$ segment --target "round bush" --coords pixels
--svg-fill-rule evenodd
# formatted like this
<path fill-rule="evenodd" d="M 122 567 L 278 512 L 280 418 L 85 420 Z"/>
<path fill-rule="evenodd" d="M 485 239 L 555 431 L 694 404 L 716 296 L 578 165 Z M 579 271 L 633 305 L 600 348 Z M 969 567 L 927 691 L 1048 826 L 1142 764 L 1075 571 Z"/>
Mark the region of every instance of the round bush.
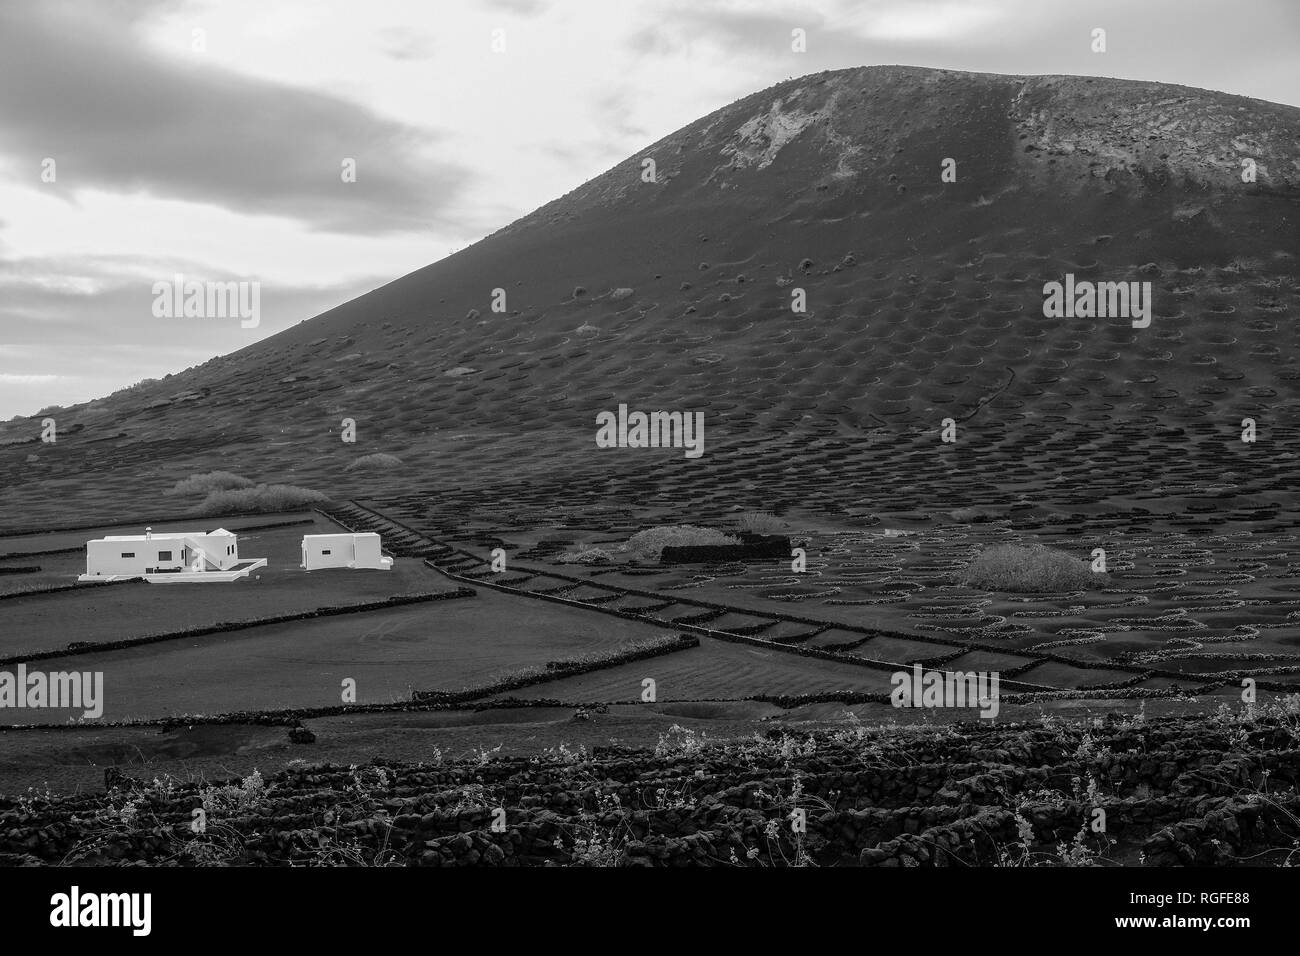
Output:
<path fill-rule="evenodd" d="M 1037 544 L 1007 544 L 988 547 L 968 566 L 962 578 L 963 584 L 991 591 L 1022 592 L 1053 592 L 1087 590 L 1097 586 L 1096 578 L 1088 564 L 1066 553 Z"/>
<path fill-rule="evenodd" d="M 741 543 L 739 538 L 713 529 L 684 525 L 679 526 L 664 526 L 648 529 L 633 535 L 621 550 L 646 558 L 657 560 L 664 546 L 708 546 L 731 545 Z"/>

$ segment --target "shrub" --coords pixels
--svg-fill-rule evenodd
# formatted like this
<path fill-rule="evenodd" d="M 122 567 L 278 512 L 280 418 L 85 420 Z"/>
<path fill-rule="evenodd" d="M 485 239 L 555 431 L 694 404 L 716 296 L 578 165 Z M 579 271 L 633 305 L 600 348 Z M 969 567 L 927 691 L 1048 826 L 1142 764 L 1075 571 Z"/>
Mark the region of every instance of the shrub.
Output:
<path fill-rule="evenodd" d="M 961 582 L 967 585 L 993 591 L 1026 592 L 1053 592 L 1091 589 L 1097 584 L 1094 575 L 1086 563 L 1066 553 L 1040 545 L 1007 544 L 988 547 L 968 566 Z"/>
<path fill-rule="evenodd" d="M 654 755 L 659 758 L 682 756 L 692 757 L 700 755 L 709 744 L 706 733 L 697 734 L 695 730 L 674 723 L 666 734 L 661 734 L 654 750 Z"/>
<path fill-rule="evenodd" d="M 169 490 L 164 493 L 170 496 L 210 494 L 214 492 L 253 487 L 255 483 L 247 478 L 225 471 L 213 471 L 206 473 L 192 475 L 188 478 L 179 481 Z"/>
<path fill-rule="evenodd" d="M 556 559 L 560 563 L 568 564 L 573 563 L 587 565 L 607 565 L 613 563 L 613 556 L 607 551 L 600 548 L 591 548 L 576 552 L 569 552 L 561 555 Z"/>
<path fill-rule="evenodd" d="M 207 515 L 238 513 L 278 512 L 295 510 L 304 506 L 327 501 L 329 496 L 316 491 L 291 485 L 272 485 L 260 484 L 255 487 L 214 490 L 207 496 L 199 507 L 200 513 Z"/>
<path fill-rule="evenodd" d="M 346 471 L 376 471 L 400 467 L 403 463 L 398 457 L 385 453 L 375 453 L 359 457 L 347 466 Z"/>
<path fill-rule="evenodd" d="M 161 380 L 154 378 L 145 378 L 138 382 L 122 388 L 110 393 L 109 397 L 115 397 L 133 394 L 146 389 L 153 385 L 159 384 Z M 173 377 L 168 374 L 167 378 Z"/>
<path fill-rule="evenodd" d="M 694 526 L 682 525 L 680 526 L 663 526 L 642 531 L 634 535 L 620 550 L 627 552 L 632 552 L 641 557 L 657 560 L 664 546 L 690 546 L 697 545 L 712 546 L 741 544 L 740 539 L 716 530 Z"/>
<path fill-rule="evenodd" d="M 745 512 L 736 516 L 735 520 L 738 528 L 745 533 L 761 535 L 780 534 L 787 530 L 787 524 L 783 520 L 768 512 Z"/>
<path fill-rule="evenodd" d="M 198 796 L 207 815 L 215 818 L 236 813 L 245 813 L 259 806 L 265 801 L 268 789 L 261 774 L 255 769 L 248 777 L 242 779 L 238 785 L 230 784 L 203 787 Z"/>

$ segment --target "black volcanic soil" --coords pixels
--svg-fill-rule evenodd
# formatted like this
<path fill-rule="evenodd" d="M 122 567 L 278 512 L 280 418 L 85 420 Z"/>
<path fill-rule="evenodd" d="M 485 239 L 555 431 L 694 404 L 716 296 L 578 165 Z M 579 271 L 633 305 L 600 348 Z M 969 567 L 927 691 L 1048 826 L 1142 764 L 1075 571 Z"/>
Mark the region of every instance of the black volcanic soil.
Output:
<path fill-rule="evenodd" d="M 900 468 L 893 484 L 913 482 L 917 466 L 958 479 L 984 458 L 1016 484 L 1018 468 L 1084 467 L 1113 472 L 1106 445 L 1145 437 L 1145 454 L 1191 463 L 1210 481 L 1224 456 L 1252 468 L 1275 466 L 1298 407 L 1295 325 L 1299 228 L 1296 215 L 1300 111 L 1257 100 L 1155 83 L 1072 77 L 1012 77 L 899 67 L 875 67 L 803 77 L 755 94 L 694 123 L 476 245 L 256 345 L 165 380 L 59 413 L 60 442 L 41 446 L 33 419 L 0 425 L 0 476 L 7 489 L 3 523 L 11 526 L 147 503 L 158 485 L 219 461 L 266 479 L 353 493 L 376 485 L 428 494 L 469 485 L 486 492 L 527 475 L 568 479 L 602 499 L 596 475 L 630 470 L 652 484 L 660 468 L 690 467 L 709 488 L 770 441 L 785 442 L 790 467 L 808 483 L 846 486 L 854 475 L 806 446 L 814 438 L 866 443 Z M 661 452 L 594 448 L 594 415 L 623 401 L 634 407 L 704 411 L 709 466 Z M 1100 281 L 1152 281 L 1156 314 L 1147 330 L 1120 319 L 1044 319 L 1042 285 L 1068 273 Z M 345 472 L 352 459 L 375 450 L 399 455 L 408 467 L 388 477 Z M 1258 418 L 1262 443 L 1245 449 L 1237 439 L 1243 416 Z M 945 417 L 964 424 L 958 448 L 934 440 Z M 754 466 L 752 480 L 770 498 L 783 479 Z M 342 417 L 359 423 L 355 446 L 338 441 Z M 807 291 L 807 314 L 791 313 L 791 289 Z M 1257 182 L 1241 182 L 1241 158 L 1257 161 Z M 943 159 L 957 160 L 957 182 L 940 181 Z M 642 159 L 656 159 L 657 183 L 642 182 Z M 505 290 L 507 312 L 491 312 L 492 291 Z"/>

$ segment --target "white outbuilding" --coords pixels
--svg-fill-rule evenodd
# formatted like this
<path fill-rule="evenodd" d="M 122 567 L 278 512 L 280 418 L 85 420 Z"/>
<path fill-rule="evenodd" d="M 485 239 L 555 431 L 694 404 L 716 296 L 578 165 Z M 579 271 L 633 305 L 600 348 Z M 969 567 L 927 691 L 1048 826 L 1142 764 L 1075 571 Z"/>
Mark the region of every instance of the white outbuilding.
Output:
<path fill-rule="evenodd" d="M 352 533 L 305 535 L 302 541 L 302 556 L 301 567 L 308 571 L 333 568 L 368 569 L 389 570 L 393 565 L 393 558 L 382 554 L 380 534 L 372 532 L 362 533 Z"/>
<path fill-rule="evenodd" d="M 238 553 L 238 537 L 222 527 L 210 532 L 180 531 L 155 533 L 147 527 L 143 535 L 108 536 L 86 542 L 86 573 L 78 577 L 80 581 L 101 581 L 141 577 L 152 583 L 176 583 L 232 581 L 246 576 L 252 571 L 266 565 L 266 559 L 241 560 Z"/>

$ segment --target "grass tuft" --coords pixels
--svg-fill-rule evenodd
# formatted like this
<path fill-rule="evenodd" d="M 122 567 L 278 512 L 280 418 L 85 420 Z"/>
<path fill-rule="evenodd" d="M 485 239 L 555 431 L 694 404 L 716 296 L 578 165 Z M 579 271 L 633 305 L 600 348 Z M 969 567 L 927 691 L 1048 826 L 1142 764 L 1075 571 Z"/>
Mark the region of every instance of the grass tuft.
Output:
<path fill-rule="evenodd" d="M 206 473 L 192 475 L 175 483 L 165 494 L 171 496 L 187 496 L 208 495 L 214 492 L 254 487 L 256 482 L 230 472 L 217 470 Z"/>
<path fill-rule="evenodd" d="M 199 507 L 199 512 L 206 515 L 245 513 L 264 513 L 290 511 L 328 500 L 328 496 L 316 491 L 296 486 L 260 484 L 254 487 L 215 490 L 208 494 Z"/>
<path fill-rule="evenodd" d="M 347 466 L 346 471 L 381 471 L 401 467 L 403 463 L 398 457 L 385 453 L 374 453 L 358 458 Z"/>
<path fill-rule="evenodd" d="M 760 535 L 782 534 L 788 530 L 787 523 L 770 512 L 745 512 L 738 515 L 734 519 L 737 527 L 741 532 Z"/>

